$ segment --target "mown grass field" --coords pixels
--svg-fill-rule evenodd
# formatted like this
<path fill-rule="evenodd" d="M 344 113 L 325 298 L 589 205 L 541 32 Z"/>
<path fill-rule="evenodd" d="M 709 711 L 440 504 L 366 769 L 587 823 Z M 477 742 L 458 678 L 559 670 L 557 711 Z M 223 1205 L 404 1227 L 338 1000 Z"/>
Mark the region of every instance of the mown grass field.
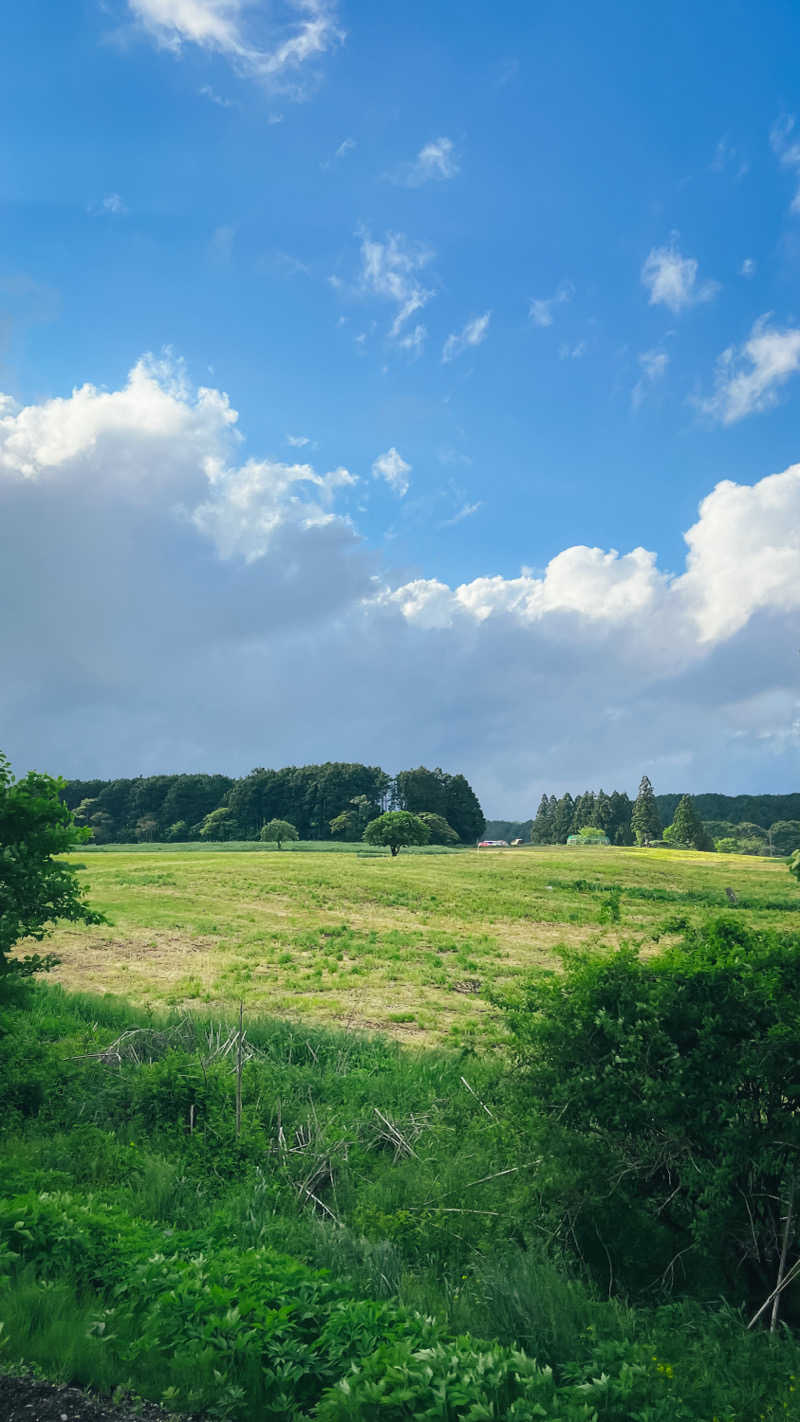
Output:
<path fill-rule="evenodd" d="M 357 854 L 157 847 L 78 855 L 91 902 L 106 913 L 110 923 L 93 929 L 60 927 L 49 944 L 62 960 L 54 976 L 68 988 L 122 994 L 137 1003 L 217 1010 L 243 1002 L 249 1010 L 361 1029 L 383 1030 L 414 1044 L 494 1040 L 499 1028 L 487 994 L 534 965 L 556 965 L 559 947 L 634 940 L 650 951 L 682 925 L 717 911 L 739 914 L 752 926 L 800 928 L 800 895 L 782 861 L 657 850 L 558 848 L 362 857 Z M 732 888 L 737 900 L 731 907 L 725 891 Z"/>

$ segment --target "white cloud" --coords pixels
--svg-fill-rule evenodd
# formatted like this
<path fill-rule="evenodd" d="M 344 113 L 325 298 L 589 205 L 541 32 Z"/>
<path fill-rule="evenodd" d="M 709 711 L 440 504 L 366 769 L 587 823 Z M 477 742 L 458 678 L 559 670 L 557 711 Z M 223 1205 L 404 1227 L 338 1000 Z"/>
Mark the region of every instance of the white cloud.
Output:
<path fill-rule="evenodd" d="M 481 316 L 473 318 L 467 322 L 460 332 L 450 334 L 445 341 L 442 354 L 442 362 L 447 364 L 468 349 L 476 347 L 484 341 L 487 335 L 492 312 L 488 311 Z"/>
<path fill-rule="evenodd" d="M 291 446 L 300 448 L 309 445 L 311 442 L 310 438 L 302 435 L 296 435 L 287 434 L 286 439 L 288 444 Z"/>
<path fill-rule="evenodd" d="M 717 173 L 729 172 L 738 181 L 748 173 L 750 165 L 726 135 L 718 141 L 710 167 L 711 171 Z"/>
<path fill-rule="evenodd" d="M 664 378 L 669 362 L 669 356 L 665 351 L 658 349 L 651 349 L 640 354 L 638 358 L 642 374 L 634 386 L 631 397 L 633 408 L 638 409 L 645 399 L 648 389 Z"/>
<path fill-rule="evenodd" d="M 399 453 L 395 447 L 391 448 L 376 458 L 372 466 L 372 474 L 376 478 L 385 480 L 394 493 L 401 497 L 407 493 L 409 486 L 408 476 L 412 467 Z"/>
<path fill-rule="evenodd" d="M 357 147 L 356 140 L 351 137 L 347 137 L 337 147 L 332 157 L 321 162 L 320 166 L 324 170 L 329 171 L 333 169 L 346 155 Z"/>
<path fill-rule="evenodd" d="M 240 466 L 229 461 L 238 444 L 236 426 L 238 417 L 223 393 L 203 387 L 193 390 L 180 363 L 167 356 L 159 361 L 147 356 L 137 363 L 121 391 L 107 392 L 87 383 L 70 395 L 19 409 L 8 402 L 0 404 L 0 478 L 71 488 L 90 479 L 83 491 L 99 501 L 109 496 L 142 506 L 159 494 L 168 498 L 170 509 L 202 530 L 226 558 L 237 554 L 247 559 L 265 555 L 272 537 L 286 524 L 307 528 L 329 521 L 336 492 L 356 483 L 355 477 L 341 467 L 321 476 L 310 465 L 286 465 L 276 461 L 250 459 Z"/>
<path fill-rule="evenodd" d="M 568 342 L 562 342 L 559 347 L 559 358 L 562 360 L 569 360 L 580 359 L 588 352 L 588 342 L 584 339 L 573 344 Z"/>
<path fill-rule="evenodd" d="M 554 308 L 571 300 L 574 294 L 574 287 L 570 281 L 562 281 L 557 288 L 553 296 L 546 299 L 530 299 L 529 316 L 534 325 L 541 328 L 545 328 L 553 325 L 554 315 Z"/>
<path fill-rule="evenodd" d="M 421 354 L 427 335 L 427 329 L 424 324 L 419 323 L 411 330 L 406 332 L 397 339 L 398 348 L 408 351 L 411 355 L 416 356 Z"/>
<path fill-rule="evenodd" d="M 759 610 L 770 609 L 791 614 L 800 609 L 800 463 L 779 474 L 767 476 L 751 487 L 722 480 L 700 505 L 698 522 L 684 535 L 688 546 L 687 571 L 674 583 L 674 594 L 686 601 L 704 644 L 721 641 L 740 631 Z"/>
<path fill-rule="evenodd" d="M 390 337 L 397 338 L 412 315 L 423 308 L 435 293 L 422 285 L 418 275 L 431 261 L 433 254 L 431 250 L 420 245 L 411 244 L 403 234 L 388 233 L 383 242 L 372 240 L 367 233 L 362 236 L 361 253 L 362 266 L 360 280 L 362 290 L 388 300 L 396 306 L 396 313 L 389 331 Z M 424 328 L 417 328 L 423 332 L 419 340 L 424 339 Z"/>
<path fill-rule="evenodd" d="M 127 215 L 128 208 L 118 193 L 114 192 L 105 196 L 101 201 L 90 203 L 87 210 L 92 215 L 99 215 L 108 214 L 114 216 Z"/>
<path fill-rule="evenodd" d="M 770 327 L 771 313 L 766 313 L 755 322 L 748 338 L 738 350 L 732 346 L 723 352 L 717 363 L 714 396 L 694 401 L 702 412 L 725 425 L 733 423 L 753 413 L 761 413 L 775 406 L 778 401 L 780 389 L 800 367 L 800 329 Z"/>
<path fill-rule="evenodd" d="M 289 77 L 340 42 L 343 36 L 337 24 L 335 6 L 325 0 L 290 0 L 273 16 L 266 34 L 254 35 L 246 24 L 247 12 L 254 10 L 250 0 L 127 0 L 131 13 L 158 45 L 179 55 L 184 45 L 191 44 L 223 56 L 239 74 L 302 94 L 302 88 Z"/>
<path fill-rule="evenodd" d="M 739 270 L 739 274 L 744 277 L 752 277 L 756 271 L 757 265 L 754 259 L 750 258 L 745 258 L 742 263 Z"/>
<path fill-rule="evenodd" d="M 393 175 L 394 181 L 409 187 L 417 187 L 433 180 L 446 180 L 456 176 L 460 170 L 452 140 L 447 137 L 440 137 L 425 144 L 413 161 L 402 165 Z"/>
<path fill-rule="evenodd" d="M 0 638 L 4 651 L 0 720 L 15 764 L 86 776 L 217 768 L 240 774 L 262 759 L 266 724 L 271 764 L 345 758 L 400 767 L 422 762 L 465 771 L 491 814 L 529 814 L 542 792 L 605 783 L 634 791 L 644 768 L 661 788 L 779 789 L 796 775 L 799 713 L 794 649 L 800 600 L 800 464 L 746 487 L 723 480 L 703 502 L 687 535 L 686 569 L 668 574 L 650 549 L 617 552 L 578 545 L 558 551 L 540 574 L 484 575 L 450 587 L 441 577 L 402 580 L 359 539 L 346 513 L 353 507 L 353 477 L 346 469 L 282 463 L 246 450 L 235 412 L 223 391 L 195 387 L 175 360 L 140 360 L 120 389 L 81 384 L 70 394 L 21 407 L 0 395 Z M 394 447 L 375 460 L 406 481 L 408 464 Z M 531 527 L 531 560 L 541 560 L 537 529 Z M 467 503 L 453 518 L 472 516 Z"/>
<path fill-rule="evenodd" d="M 781 164 L 793 172 L 798 185 L 791 204 L 791 212 L 800 213 L 800 137 L 796 132 L 796 121 L 793 115 L 784 115 L 774 124 L 770 134 L 771 145 Z"/>
<path fill-rule="evenodd" d="M 662 304 L 675 313 L 697 304 L 711 300 L 719 290 L 719 284 L 710 280 L 698 283 L 698 263 L 696 259 L 683 257 L 677 247 L 677 234 L 674 233 L 670 246 L 652 249 L 642 267 L 641 280 L 650 293 L 650 305 Z"/>
<path fill-rule="evenodd" d="M 236 107 L 234 101 L 216 92 L 211 85 L 207 84 L 201 87 L 198 92 L 202 96 L 207 98 L 216 105 L 223 108 L 229 108 Z"/>
<path fill-rule="evenodd" d="M 441 527 L 448 527 L 453 526 L 472 516 L 484 506 L 484 501 L 480 500 L 475 502 L 465 504 L 452 516 L 448 519 L 443 521 Z"/>

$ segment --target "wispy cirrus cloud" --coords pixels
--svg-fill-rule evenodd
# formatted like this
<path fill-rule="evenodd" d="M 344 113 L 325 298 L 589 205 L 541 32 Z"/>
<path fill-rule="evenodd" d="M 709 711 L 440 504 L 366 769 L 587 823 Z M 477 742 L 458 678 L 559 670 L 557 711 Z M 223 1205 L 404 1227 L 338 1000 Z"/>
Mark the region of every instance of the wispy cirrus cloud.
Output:
<path fill-rule="evenodd" d="M 442 363 L 449 363 L 467 350 L 479 346 L 487 337 L 492 311 L 488 311 L 481 316 L 473 318 L 467 322 L 460 332 L 450 334 L 444 344 L 442 354 Z"/>
<path fill-rule="evenodd" d="M 554 321 L 554 312 L 557 307 L 571 301 L 574 295 L 574 286 L 569 280 L 560 282 L 555 292 L 551 297 L 543 299 L 531 299 L 529 309 L 529 315 L 533 324 L 540 328 L 546 328 L 552 325 Z"/>
<path fill-rule="evenodd" d="M 719 283 L 712 280 L 698 281 L 698 260 L 684 257 L 676 246 L 678 233 L 674 233 L 668 246 L 652 249 L 644 262 L 641 273 L 642 284 L 649 290 L 649 305 L 662 304 L 676 314 L 692 306 L 710 301 L 720 289 Z"/>
<path fill-rule="evenodd" d="M 397 496 L 402 497 L 407 493 L 410 483 L 408 476 L 411 472 L 412 466 L 401 455 L 393 445 L 389 450 L 377 457 L 372 465 L 372 474 L 374 478 L 383 480 Z"/>
<path fill-rule="evenodd" d="M 193 45 L 219 55 L 228 60 L 238 74 L 301 95 L 304 88 L 296 80 L 301 69 L 342 41 L 343 33 L 338 25 L 334 0 L 287 0 L 271 14 L 269 24 L 251 25 L 246 22 L 253 7 L 249 0 L 127 0 L 129 10 L 134 18 L 159 46 L 179 55 L 185 45 Z"/>
<path fill-rule="evenodd" d="M 717 363 L 714 394 L 707 398 L 693 401 L 703 413 L 725 426 L 755 413 L 762 413 L 778 404 L 780 390 L 800 368 L 800 328 L 770 326 L 771 313 L 766 313 L 755 322 L 748 338 L 739 348 L 729 347 L 720 356 Z"/>
<path fill-rule="evenodd" d="M 374 240 L 367 234 L 362 234 L 360 286 L 362 291 L 376 295 L 394 304 L 397 309 L 388 333 L 391 338 L 408 347 L 420 348 L 426 336 L 425 327 L 418 325 L 413 332 L 407 333 L 404 329 L 411 317 L 425 306 L 434 294 L 433 289 L 424 286 L 419 275 L 433 258 L 432 250 L 419 244 L 412 244 L 402 233 L 388 233 L 383 242 Z"/>
<path fill-rule="evenodd" d="M 484 505 L 484 500 L 479 500 L 472 503 L 466 503 L 453 515 L 449 518 L 443 521 L 440 527 L 444 528 L 456 525 L 478 512 Z"/>
<path fill-rule="evenodd" d="M 402 164 L 389 175 L 392 181 L 406 187 L 418 187 L 430 181 L 440 181 L 455 177 L 460 171 L 453 142 L 450 138 L 443 136 L 426 143 L 413 161 Z"/>
<path fill-rule="evenodd" d="M 789 209 L 795 214 L 800 213 L 800 136 L 796 131 L 796 121 L 794 115 L 783 115 L 773 126 L 770 133 L 771 146 L 782 166 L 787 167 L 794 175 L 798 185 Z"/>
<path fill-rule="evenodd" d="M 357 143 L 355 139 L 351 137 L 347 137 L 341 141 L 331 157 L 322 161 L 320 165 L 322 169 L 327 171 L 335 168 L 346 155 L 357 147 Z"/>
<path fill-rule="evenodd" d="M 711 171 L 715 173 L 730 173 L 737 182 L 749 172 L 749 163 L 731 141 L 728 135 L 724 135 L 717 143 L 712 160 L 709 166 Z"/>
<path fill-rule="evenodd" d="M 631 402 L 634 409 L 638 409 L 644 401 L 649 390 L 664 378 L 669 362 L 669 355 L 663 349 L 652 349 L 641 353 L 638 358 L 641 374 L 631 393 Z"/>

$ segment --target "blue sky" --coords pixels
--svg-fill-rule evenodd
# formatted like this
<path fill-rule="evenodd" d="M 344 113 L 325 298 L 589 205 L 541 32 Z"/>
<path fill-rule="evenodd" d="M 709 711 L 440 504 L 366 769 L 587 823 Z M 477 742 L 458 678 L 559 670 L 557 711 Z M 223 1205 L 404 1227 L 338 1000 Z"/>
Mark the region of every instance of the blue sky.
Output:
<path fill-rule="evenodd" d="M 795 71 L 800 19 L 790 6 L 634 5 L 379 5 L 284 0 L 32 0 L 5 15 L 0 94 L 5 143 L 0 163 L 0 529 L 6 582 L 8 682 L 0 706 L 14 763 L 85 775 L 344 758 L 467 769 L 490 813 L 529 813 L 542 790 L 635 784 L 647 769 L 660 789 L 796 789 L 798 737 L 796 615 L 800 592 L 800 482 L 796 433 L 800 364 L 800 102 Z M 70 627 L 54 632 L 69 587 Z"/>

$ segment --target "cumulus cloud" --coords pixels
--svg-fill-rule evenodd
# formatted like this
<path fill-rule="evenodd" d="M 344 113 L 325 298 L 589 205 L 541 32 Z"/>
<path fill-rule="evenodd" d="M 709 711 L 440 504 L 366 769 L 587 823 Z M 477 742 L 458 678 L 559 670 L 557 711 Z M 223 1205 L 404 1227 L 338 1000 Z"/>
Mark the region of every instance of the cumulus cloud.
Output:
<path fill-rule="evenodd" d="M 751 258 L 747 258 L 743 260 L 739 269 L 739 274 L 747 278 L 751 277 L 755 274 L 757 267 L 755 260 Z"/>
<path fill-rule="evenodd" d="M 709 280 L 698 282 L 699 265 L 696 259 L 684 257 L 677 248 L 677 234 L 674 234 L 669 246 L 651 249 L 642 267 L 641 280 L 650 293 L 650 305 L 662 304 L 676 314 L 692 306 L 710 301 L 719 290 L 719 283 Z"/>
<path fill-rule="evenodd" d="M 392 176 L 392 180 L 409 187 L 418 187 L 430 181 L 447 180 L 457 175 L 460 170 L 452 140 L 447 137 L 440 137 L 425 144 L 414 160 L 399 167 Z"/>
<path fill-rule="evenodd" d="M 770 135 L 771 145 L 782 166 L 786 167 L 794 174 L 797 188 L 791 203 L 791 212 L 800 214 L 800 137 L 796 130 L 796 121 L 794 115 L 784 115 L 773 125 Z"/>
<path fill-rule="evenodd" d="M 363 292 L 373 294 L 392 303 L 397 308 L 389 332 L 390 338 L 399 338 L 404 334 L 403 329 L 411 317 L 425 306 L 434 294 L 433 290 L 422 285 L 420 274 L 432 259 L 433 253 L 429 248 L 409 242 L 403 234 L 389 232 L 383 242 L 373 239 L 367 234 L 362 235 L 360 285 Z M 425 326 L 418 326 L 413 334 L 414 343 L 419 346 L 425 338 Z"/>
<path fill-rule="evenodd" d="M 128 0 L 128 7 L 134 18 L 159 46 L 179 55 L 185 45 L 194 45 L 228 59 L 238 74 L 302 94 L 302 89 L 296 77 L 304 65 L 333 48 L 343 37 L 337 23 L 335 6 L 327 0 L 289 0 L 272 15 L 267 33 L 255 35 L 247 23 L 247 12 L 254 10 L 250 0 Z"/>
<path fill-rule="evenodd" d="M 408 462 L 404 460 L 395 447 L 391 447 L 388 451 L 378 456 L 372 466 L 373 477 L 384 480 L 396 495 L 402 497 L 407 493 L 410 483 L 408 476 L 412 467 Z"/>
<path fill-rule="evenodd" d="M 778 789 L 796 772 L 799 715 L 794 652 L 800 597 L 800 464 L 746 487 L 724 480 L 707 496 L 686 536 L 686 567 L 671 574 L 649 549 L 564 548 L 538 573 L 488 574 L 451 586 L 442 577 L 399 577 L 380 563 L 350 522 L 354 477 L 344 468 L 284 463 L 247 449 L 232 405 L 223 391 L 195 386 L 175 360 L 141 360 L 118 389 L 81 384 L 69 394 L 22 406 L 0 396 L 0 629 L 4 654 L 0 709 L 5 744 L 20 770 L 32 765 L 72 775 L 115 775 L 195 768 L 244 773 L 254 764 L 343 758 L 382 763 L 391 769 L 422 762 L 466 771 L 489 813 L 529 815 L 542 792 L 602 783 L 634 790 L 645 768 L 660 789 Z M 375 477 L 407 480 L 408 461 L 393 447 L 375 461 Z"/>
<path fill-rule="evenodd" d="M 555 308 L 571 300 L 574 294 L 574 288 L 571 282 L 562 280 L 552 297 L 544 299 L 531 299 L 529 309 L 529 316 L 534 325 L 541 328 L 545 328 L 553 325 Z"/>
<path fill-rule="evenodd" d="M 488 331 L 491 315 L 490 310 L 481 316 L 473 318 L 467 322 L 460 332 L 450 334 L 445 341 L 442 354 L 442 363 L 449 363 L 466 350 L 479 346 L 485 339 Z"/>
<path fill-rule="evenodd" d="M 717 360 L 714 395 L 694 402 L 703 413 L 725 425 L 734 423 L 750 414 L 763 412 L 775 406 L 781 389 L 793 374 L 800 370 L 800 329 L 770 326 L 771 313 L 766 313 L 755 322 L 748 338 L 740 348 L 728 347 Z"/>

